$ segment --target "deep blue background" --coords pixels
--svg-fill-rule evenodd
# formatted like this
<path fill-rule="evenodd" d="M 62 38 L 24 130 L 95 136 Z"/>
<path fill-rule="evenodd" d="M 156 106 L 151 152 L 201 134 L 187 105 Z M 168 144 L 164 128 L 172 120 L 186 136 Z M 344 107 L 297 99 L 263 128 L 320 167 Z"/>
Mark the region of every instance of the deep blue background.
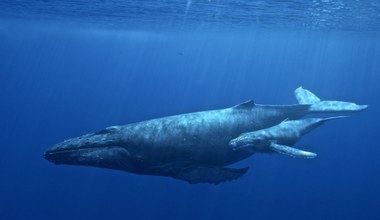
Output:
<path fill-rule="evenodd" d="M 375 33 L 270 30 L 197 32 L 183 31 L 132 31 L 58 27 L 2 22 L 0 26 L 0 202 L 0 219 L 219 219 L 380 219 L 380 151 L 378 147 L 380 76 L 380 37 Z M 313 91 L 323 99 L 342 100 L 371 105 L 367 111 L 355 114 L 351 118 L 330 122 L 304 137 L 297 146 L 319 153 L 314 160 L 301 160 L 279 155 L 258 154 L 233 166 L 250 166 L 249 172 L 240 179 L 215 186 L 207 184 L 191 185 L 181 181 L 164 177 L 143 176 L 111 170 L 74 166 L 55 166 L 42 158 L 45 149 L 64 139 L 95 131 L 111 125 L 122 124 L 174 114 L 227 107 L 251 99 L 264 104 L 295 104 L 293 90 L 301 85 Z"/>

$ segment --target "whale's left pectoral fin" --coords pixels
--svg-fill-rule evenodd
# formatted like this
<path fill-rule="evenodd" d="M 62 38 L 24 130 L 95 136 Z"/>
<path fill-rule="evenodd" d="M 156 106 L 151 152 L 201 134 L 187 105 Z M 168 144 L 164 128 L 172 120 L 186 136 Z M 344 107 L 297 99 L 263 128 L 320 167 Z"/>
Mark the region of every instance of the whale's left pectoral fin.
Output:
<path fill-rule="evenodd" d="M 315 153 L 301 150 L 287 146 L 283 145 L 280 145 L 275 143 L 271 143 L 270 147 L 272 150 L 277 152 L 283 154 L 297 158 L 311 159 L 317 156 Z"/>
<path fill-rule="evenodd" d="M 192 166 L 183 169 L 175 176 L 172 177 L 176 178 L 181 179 L 186 181 L 192 184 L 199 183 L 207 183 L 218 184 L 221 182 L 233 180 L 238 178 L 244 175 L 248 169 L 248 167 L 240 169 L 222 167 L 210 166 Z"/>

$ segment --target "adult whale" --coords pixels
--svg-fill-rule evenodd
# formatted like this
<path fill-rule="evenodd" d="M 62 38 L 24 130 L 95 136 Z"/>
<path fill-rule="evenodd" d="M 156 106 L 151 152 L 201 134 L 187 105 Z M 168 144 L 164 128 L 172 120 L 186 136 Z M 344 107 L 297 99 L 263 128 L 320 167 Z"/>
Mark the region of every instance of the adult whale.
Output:
<path fill-rule="evenodd" d="M 225 109 L 198 112 L 172 116 L 119 126 L 112 126 L 95 133 L 88 134 L 78 137 L 69 139 L 55 145 L 43 154 L 46 159 L 56 164 L 68 164 L 92 166 L 115 169 L 140 174 L 168 176 L 194 183 L 200 183 L 204 182 L 217 184 L 221 182 L 235 179 L 241 177 L 249 168 L 238 169 L 225 167 L 228 165 L 244 159 L 252 155 L 253 151 L 245 148 L 231 150 L 228 142 L 244 133 L 271 127 L 280 123 L 286 119 L 299 119 L 309 113 L 320 112 L 351 112 L 365 110 L 367 106 L 353 103 L 334 101 L 322 101 L 309 91 L 301 87 L 295 90 L 295 94 L 300 104 L 292 105 L 260 105 L 250 101 Z"/>

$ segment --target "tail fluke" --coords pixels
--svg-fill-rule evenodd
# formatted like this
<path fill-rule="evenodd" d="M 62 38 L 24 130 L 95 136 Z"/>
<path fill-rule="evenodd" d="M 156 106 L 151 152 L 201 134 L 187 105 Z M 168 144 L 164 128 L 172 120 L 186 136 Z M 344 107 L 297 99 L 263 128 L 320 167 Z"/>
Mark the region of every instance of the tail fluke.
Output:
<path fill-rule="evenodd" d="M 308 109 L 312 112 L 353 112 L 366 110 L 365 109 L 369 106 L 365 105 L 358 105 L 354 103 L 349 102 L 337 101 L 322 101 L 314 94 L 308 90 L 304 89 L 300 87 L 295 90 L 295 94 L 297 101 L 298 99 L 299 104 L 310 104 L 310 109 Z"/>
<path fill-rule="evenodd" d="M 321 102 L 311 105 L 310 110 L 310 111 L 315 112 L 353 112 L 366 110 L 365 109 L 369 106 L 365 105 L 358 105 L 354 103 L 338 101 L 322 101 Z"/>
<path fill-rule="evenodd" d="M 308 90 L 301 87 L 298 87 L 294 92 L 297 100 L 299 104 L 313 104 L 317 103 L 321 101 L 317 96 Z"/>

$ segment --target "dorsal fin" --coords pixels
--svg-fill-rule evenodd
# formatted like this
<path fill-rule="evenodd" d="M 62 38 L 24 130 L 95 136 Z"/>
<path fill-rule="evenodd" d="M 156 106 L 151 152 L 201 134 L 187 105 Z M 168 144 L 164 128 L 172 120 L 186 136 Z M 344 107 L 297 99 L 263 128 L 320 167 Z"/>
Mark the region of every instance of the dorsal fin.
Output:
<path fill-rule="evenodd" d="M 254 101 L 252 100 L 248 100 L 248 101 L 241 103 L 237 105 L 233 106 L 233 108 L 238 109 L 252 109 L 255 105 Z"/>

